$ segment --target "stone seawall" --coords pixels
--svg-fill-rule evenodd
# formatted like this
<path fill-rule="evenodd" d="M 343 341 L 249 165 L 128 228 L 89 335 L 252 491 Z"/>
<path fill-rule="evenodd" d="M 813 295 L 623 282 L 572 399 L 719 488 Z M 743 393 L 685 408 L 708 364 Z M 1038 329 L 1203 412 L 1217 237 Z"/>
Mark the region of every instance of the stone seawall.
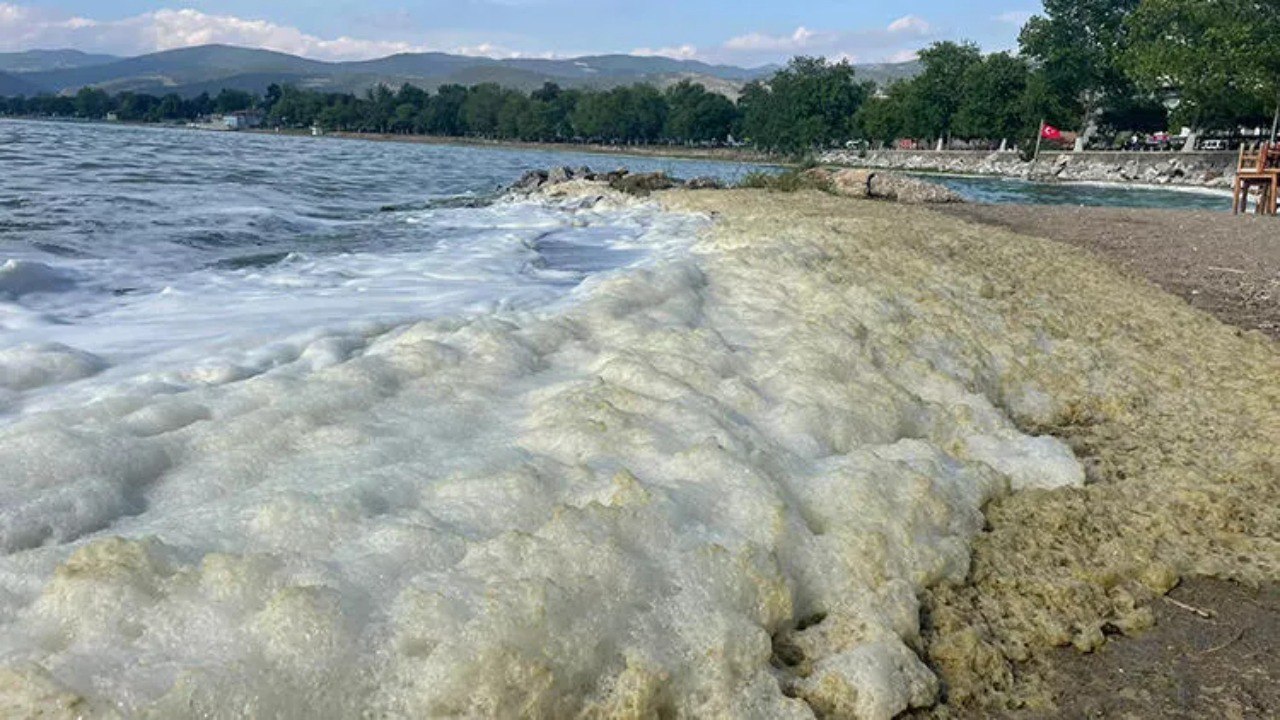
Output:
<path fill-rule="evenodd" d="M 831 151 L 820 157 L 823 163 L 862 167 L 914 171 L 1007 176 L 1042 181 L 1143 183 L 1211 187 L 1231 187 L 1236 165 L 1236 153 L 1120 152 L 1043 153 L 1033 162 L 1024 162 L 1016 152 L 950 151 L 871 151 L 862 156 L 855 151 Z"/>

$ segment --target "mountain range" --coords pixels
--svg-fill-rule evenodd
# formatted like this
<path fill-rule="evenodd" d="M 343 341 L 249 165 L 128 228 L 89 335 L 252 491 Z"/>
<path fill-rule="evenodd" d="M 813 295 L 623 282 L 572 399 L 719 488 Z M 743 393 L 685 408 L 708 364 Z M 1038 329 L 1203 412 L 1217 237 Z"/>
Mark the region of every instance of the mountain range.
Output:
<path fill-rule="evenodd" d="M 97 87 L 112 93 L 126 91 L 192 96 L 227 88 L 261 93 L 273 82 L 329 92 L 362 92 L 381 83 L 395 87 L 407 82 L 431 90 L 448 83 L 471 85 L 488 82 L 527 91 L 552 81 L 566 87 L 604 88 L 635 83 L 648 83 L 663 87 L 688 78 L 724 95 L 735 96 L 746 82 L 770 76 L 778 66 L 746 68 L 653 56 L 604 55 L 562 59 L 509 58 L 501 59 L 434 53 L 399 54 L 366 61 L 333 62 L 317 61 L 275 51 L 220 45 L 203 45 L 126 58 L 67 50 L 38 50 L 0 54 L 0 94 L 73 93 L 83 87 Z M 915 63 L 857 65 L 858 77 L 884 83 L 914 75 L 919 69 Z"/>

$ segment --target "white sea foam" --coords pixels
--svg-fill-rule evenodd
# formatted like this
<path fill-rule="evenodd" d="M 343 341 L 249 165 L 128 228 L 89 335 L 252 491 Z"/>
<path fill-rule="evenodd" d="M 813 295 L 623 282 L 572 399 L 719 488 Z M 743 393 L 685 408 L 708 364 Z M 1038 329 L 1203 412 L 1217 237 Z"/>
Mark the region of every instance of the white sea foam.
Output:
<path fill-rule="evenodd" d="M 74 286 L 74 278 L 68 273 L 38 262 L 7 259 L 0 267 L 0 296 L 15 298 L 32 293 L 43 292 L 57 292 Z"/>
<path fill-rule="evenodd" d="M 412 262 L 356 271 L 360 257 L 298 270 L 305 258 L 241 276 L 235 293 L 293 281 L 281 314 L 316 308 L 314 326 L 270 342 L 190 340 L 211 357 L 201 362 L 170 346 L 85 381 L 92 402 L 28 407 L 0 432 L 0 710 L 32 708 L 164 717 L 585 716 L 807 717 L 831 697 L 850 698 L 849 713 L 879 719 L 933 699 L 936 681 L 910 648 L 919 635 L 916 593 L 933 582 L 963 579 L 984 501 L 1010 488 L 1082 482 L 1079 466 L 1060 442 L 1021 435 L 989 400 L 965 388 L 979 370 L 945 351 L 904 345 L 898 329 L 908 311 L 894 298 L 850 294 L 836 307 L 815 306 L 821 272 L 791 278 L 783 298 L 768 264 L 738 264 L 711 249 L 681 253 L 704 218 L 660 214 L 650 206 L 571 203 L 537 209 L 546 230 L 577 224 L 600 227 L 651 254 L 628 270 L 593 277 L 567 302 L 509 278 L 503 301 L 461 290 L 444 305 L 396 297 L 403 274 L 424 275 Z M 366 322 L 334 326 L 325 299 L 345 271 L 394 309 Z M 524 251 L 472 255 L 457 247 L 455 266 L 430 273 L 478 280 L 517 276 Z M 782 635 L 813 664 L 803 679 L 771 659 Z M 181 300 L 151 306 L 162 327 L 217 295 Z M 527 208 L 512 208 L 511 243 L 527 249 Z M 403 311 L 434 316 L 408 325 L 391 319 Z"/>

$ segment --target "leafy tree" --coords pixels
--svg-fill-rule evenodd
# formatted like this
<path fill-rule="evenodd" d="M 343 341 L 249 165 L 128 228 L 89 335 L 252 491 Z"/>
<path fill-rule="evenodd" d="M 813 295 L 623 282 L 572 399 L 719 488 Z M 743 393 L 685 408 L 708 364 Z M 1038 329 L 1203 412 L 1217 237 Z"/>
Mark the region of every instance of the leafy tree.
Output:
<path fill-rule="evenodd" d="M 966 83 L 971 69 L 982 64 L 982 56 L 978 47 L 971 43 L 938 42 L 921 51 L 918 56 L 924 68 L 921 74 L 911 80 L 912 92 L 909 99 L 907 124 L 915 135 L 936 138 L 950 136 L 957 114 L 966 94 Z"/>
<path fill-rule="evenodd" d="M 98 119 L 105 117 L 112 107 L 112 99 L 105 91 L 96 88 L 84 87 L 79 90 L 75 97 L 75 114 L 81 117 Z"/>
<path fill-rule="evenodd" d="M 843 141 L 855 135 L 854 116 L 871 93 L 872 85 L 856 83 L 854 69 L 846 61 L 832 64 L 821 58 L 798 57 L 772 76 L 767 84 L 753 83 L 746 87 L 740 100 L 744 132 L 759 146 L 768 149 L 797 153 Z"/>
<path fill-rule="evenodd" d="M 427 133 L 448 136 L 463 135 L 466 130 L 462 116 L 462 108 L 468 97 L 468 89 L 460 85 L 451 84 L 440 87 L 424 111 L 421 123 Z"/>
<path fill-rule="evenodd" d="M 704 86 L 685 80 L 668 88 L 664 94 L 668 109 L 665 132 L 666 137 L 698 142 L 724 139 L 730 135 L 737 116 L 737 109 L 725 96 L 708 92 Z"/>
<path fill-rule="evenodd" d="M 1023 55 L 1033 61 L 1043 75 L 1036 91 L 1044 96 L 1042 104 L 1052 108 L 1061 108 L 1078 118 L 1079 127 L 1089 126 L 1097 112 L 1104 108 L 1109 100 L 1131 94 L 1132 86 L 1120 62 L 1127 45 L 1127 34 L 1130 26 L 1125 20 L 1137 7 L 1141 0 L 1044 0 L 1044 15 L 1032 17 L 1021 31 L 1019 40 Z"/>
<path fill-rule="evenodd" d="M 855 121 L 865 138 L 877 142 L 886 143 L 907 135 L 905 120 L 913 89 L 909 82 L 900 81 L 890 85 L 884 93 L 870 99 L 861 106 L 855 117 Z"/>
<path fill-rule="evenodd" d="M 1150 91 L 1175 93 L 1178 100 L 1175 119 L 1194 128 L 1234 127 L 1242 122 L 1256 122 L 1264 106 L 1280 109 L 1280 5 L 1273 0 L 1144 0 L 1127 22 L 1132 41 L 1124 56 L 1126 65 L 1140 85 Z"/>
<path fill-rule="evenodd" d="M 996 53 L 968 66 L 962 78 L 962 93 L 954 118 L 953 131 L 961 136 L 994 140 L 1020 137 L 1027 129 L 1027 125 L 1036 126 L 1039 120 L 1028 118 L 1024 103 L 1030 71 L 1026 62 L 1007 53 Z"/>
<path fill-rule="evenodd" d="M 486 83 L 471 88 L 461 108 L 461 118 L 470 134 L 488 137 L 496 135 L 498 130 L 498 117 L 505 99 L 505 92 L 498 84 Z"/>
<path fill-rule="evenodd" d="M 256 98 L 250 93 L 245 91 L 223 88 L 212 102 L 213 112 L 222 113 L 228 113 L 247 110 L 257 105 Z"/>

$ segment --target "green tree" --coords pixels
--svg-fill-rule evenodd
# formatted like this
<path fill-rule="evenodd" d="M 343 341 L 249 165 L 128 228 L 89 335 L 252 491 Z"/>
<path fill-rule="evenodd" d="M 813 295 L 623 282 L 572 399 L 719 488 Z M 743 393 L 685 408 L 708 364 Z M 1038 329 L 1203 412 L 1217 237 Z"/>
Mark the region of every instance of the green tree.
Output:
<path fill-rule="evenodd" d="M 251 109 L 256 103 L 256 98 L 250 93 L 245 91 L 223 88 L 212 101 L 213 111 L 219 113 L 228 113 Z"/>
<path fill-rule="evenodd" d="M 693 142 L 723 140 L 730 135 L 737 118 L 737 110 L 731 101 L 719 94 L 708 92 L 704 86 L 684 80 L 668 88 L 664 94 L 668 108 L 664 134 L 669 138 Z"/>
<path fill-rule="evenodd" d="M 421 124 L 427 133 L 448 136 L 455 136 L 465 134 L 466 130 L 462 115 L 462 109 L 468 97 L 468 89 L 458 84 L 448 84 L 440 87 L 430 101 L 421 118 Z"/>
<path fill-rule="evenodd" d="M 1043 75 L 1036 86 L 1043 106 L 1074 116 L 1073 122 L 1060 124 L 1086 129 L 1110 100 L 1132 94 L 1132 85 L 1124 71 L 1121 60 L 1127 45 L 1128 17 L 1137 7 L 1141 0 L 1044 0 L 1044 15 L 1032 17 L 1021 31 L 1019 40 L 1023 55 L 1031 60 Z"/>
<path fill-rule="evenodd" d="M 1265 105 L 1280 112 L 1280 5 L 1273 0 L 1144 0 L 1127 22 L 1132 41 L 1125 55 L 1126 66 L 1141 86 L 1149 91 L 1176 95 L 1175 119 L 1194 128 L 1230 128 L 1244 122 L 1256 122 Z"/>
<path fill-rule="evenodd" d="M 965 137 L 994 140 L 1018 138 L 1027 131 L 1027 125 L 1036 126 L 1038 119 L 1028 119 L 1024 102 L 1030 71 L 1026 62 L 1007 53 L 996 53 L 970 65 L 965 72 L 962 81 L 963 91 L 954 117 L 953 132 Z"/>
<path fill-rule="evenodd" d="M 99 119 L 105 117 L 107 113 L 111 111 L 113 103 L 111 98 L 104 90 L 88 87 L 79 89 L 75 97 L 75 114 L 81 117 Z"/>
<path fill-rule="evenodd" d="M 498 117 L 505 99 L 504 90 L 498 85 L 491 82 L 471 87 L 461 108 L 461 118 L 469 134 L 491 137 L 498 133 Z"/>
<path fill-rule="evenodd" d="M 855 121 L 866 139 L 881 143 L 889 143 L 896 139 L 907 135 L 905 119 L 913 88 L 909 82 L 901 81 L 892 84 L 881 94 L 867 100 L 860 108 L 855 117 Z"/>
<path fill-rule="evenodd" d="M 744 132 L 755 144 L 766 149 L 797 153 L 825 146 L 848 139 L 856 134 L 855 114 L 871 93 L 872 85 L 855 81 L 854 69 L 846 61 L 832 64 L 821 58 L 796 57 L 785 68 L 774 74 L 766 84 L 752 83 L 745 88 L 739 103 Z"/>
<path fill-rule="evenodd" d="M 908 104 L 909 117 L 906 122 L 915 135 L 942 139 L 951 135 L 957 114 L 966 95 L 966 82 L 970 78 L 970 71 L 983 63 L 981 52 L 974 43 L 938 42 L 919 52 L 919 59 L 923 66 L 922 72 L 911 80 L 912 90 Z"/>

